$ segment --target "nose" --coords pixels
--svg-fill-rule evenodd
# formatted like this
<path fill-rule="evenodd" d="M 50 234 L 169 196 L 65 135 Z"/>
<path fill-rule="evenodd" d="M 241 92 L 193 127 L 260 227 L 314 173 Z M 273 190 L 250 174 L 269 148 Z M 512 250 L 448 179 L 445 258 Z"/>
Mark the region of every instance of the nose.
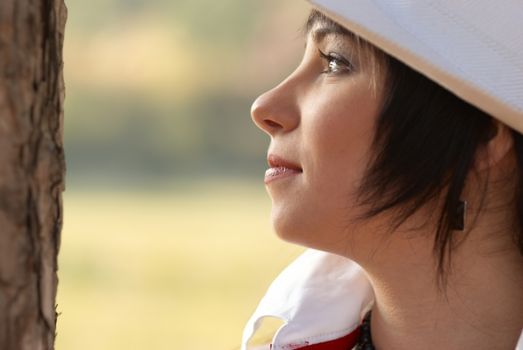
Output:
<path fill-rule="evenodd" d="M 291 79 L 288 79 L 279 85 L 258 97 L 254 102 L 251 108 L 251 115 L 254 122 L 260 129 L 272 136 L 274 136 L 279 133 L 283 133 L 288 132 L 296 128 L 299 124 L 300 119 L 297 101 L 297 90 Z"/>

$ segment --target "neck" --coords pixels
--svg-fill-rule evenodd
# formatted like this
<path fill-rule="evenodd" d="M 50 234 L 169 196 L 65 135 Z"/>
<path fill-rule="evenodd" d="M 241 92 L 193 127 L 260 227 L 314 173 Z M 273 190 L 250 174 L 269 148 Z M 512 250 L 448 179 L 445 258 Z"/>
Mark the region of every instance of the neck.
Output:
<path fill-rule="evenodd" d="M 511 232 L 491 229 L 496 225 L 487 225 L 479 219 L 477 227 L 483 228 L 470 231 L 468 239 L 453 251 L 451 268 L 448 272 L 446 286 L 437 286 L 438 275 L 436 271 L 432 249 L 432 242 L 426 238 L 431 236 L 422 234 L 403 240 L 395 240 L 385 249 L 392 254 L 375 254 L 373 260 L 362 264 L 367 273 L 375 291 L 375 302 L 372 313 L 372 335 L 375 347 L 379 350 L 422 349 L 445 349 L 449 350 L 468 349 L 484 350 L 503 349 L 514 349 L 523 327 L 523 299 L 521 295 L 523 288 L 523 258 L 511 238 Z M 506 241 L 486 237 L 507 237 Z M 401 256 L 394 256 L 395 252 L 402 252 Z"/>

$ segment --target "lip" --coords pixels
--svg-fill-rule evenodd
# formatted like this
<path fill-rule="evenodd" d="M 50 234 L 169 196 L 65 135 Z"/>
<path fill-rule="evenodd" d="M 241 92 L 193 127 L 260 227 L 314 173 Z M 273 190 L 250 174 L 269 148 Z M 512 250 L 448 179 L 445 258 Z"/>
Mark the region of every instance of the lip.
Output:
<path fill-rule="evenodd" d="M 265 184 L 267 184 L 276 180 L 291 176 L 297 175 L 303 172 L 302 168 L 298 165 L 287 160 L 279 156 L 272 154 L 270 154 L 267 159 L 268 164 L 270 168 L 265 172 L 265 176 L 264 180 Z"/>

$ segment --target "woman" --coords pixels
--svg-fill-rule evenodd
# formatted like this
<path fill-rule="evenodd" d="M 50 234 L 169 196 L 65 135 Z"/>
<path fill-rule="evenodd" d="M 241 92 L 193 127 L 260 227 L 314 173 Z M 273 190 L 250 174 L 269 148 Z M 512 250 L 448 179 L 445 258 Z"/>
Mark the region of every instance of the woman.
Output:
<path fill-rule="evenodd" d="M 490 349 L 523 349 L 523 25 L 523 3 L 507 0 L 503 4 L 480 0 L 475 2 L 366 0 L 317 0 L 306 26 L 306 47 L 302 62 L 284 82 L 256 99 L 251 110 L 254 123 L 271 137 L 265 183 L 273 202 L 272 219 L 276 233 L 284 240 L 312 248 L 294 262 L 275 280 L 245 329 L 243 349 L 263 318 L 272 315 L 286 321 L 273 338 L 272 349 Z"/>

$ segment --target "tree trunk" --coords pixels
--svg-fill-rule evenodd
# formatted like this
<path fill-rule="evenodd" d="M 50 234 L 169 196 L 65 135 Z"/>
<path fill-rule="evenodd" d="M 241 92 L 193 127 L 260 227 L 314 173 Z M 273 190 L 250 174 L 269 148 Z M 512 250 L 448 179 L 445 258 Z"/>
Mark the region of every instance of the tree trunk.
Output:
<path fill-rule="evenodd" d="M 62 195 L 65 169 L 62 134 L 64 88 L 62 72 L 62 50 L 66 11 L 63 0 L 0 0 L 0 350 L 46 350 L 54 348 L 57 315 L 55 309 L 55 301 L 57 285 L 57 260 L 62 222 Z"/>

